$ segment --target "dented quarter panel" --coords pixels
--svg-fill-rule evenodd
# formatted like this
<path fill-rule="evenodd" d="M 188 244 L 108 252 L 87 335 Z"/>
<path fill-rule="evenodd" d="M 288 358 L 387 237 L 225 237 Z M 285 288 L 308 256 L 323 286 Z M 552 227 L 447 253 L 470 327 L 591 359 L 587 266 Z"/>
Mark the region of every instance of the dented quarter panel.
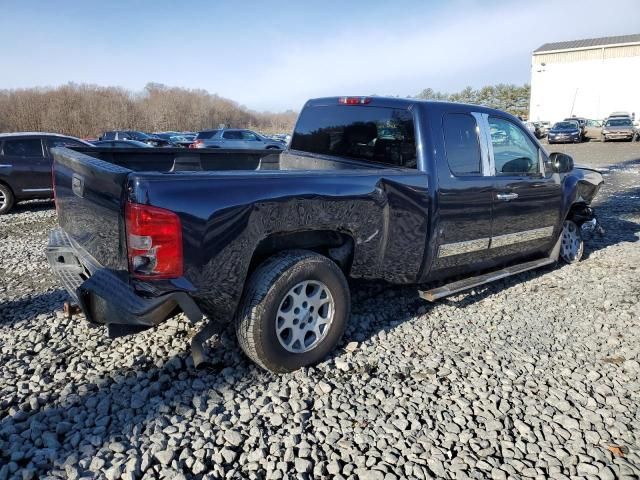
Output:
<path fill-rule="evenodd" d="M 428 214 L 430 203 L 427 173 L 397 169 L 373 169 L 330 172 L 305 171 L 197 174 L 183 174 L 174 177 L 158 174 L 132 175 L 130 186 L 132 200 L 175 211 L 180 216 L 183 228 L 185 278 L 196 287 L 194 295 L 207 310 L 225 318 L 232 317 L 242 293 L 253 253 L 260 242 L 269 236 L 304 231 L 329 230 L 349 235 L 353 239 L 354 253 L 350 275 L 357 278 L 379 278 L 395 283 L 416 282 L 422 265 L 429 219 Z M 202 191 L 209 192 L 203 199 Z"/>

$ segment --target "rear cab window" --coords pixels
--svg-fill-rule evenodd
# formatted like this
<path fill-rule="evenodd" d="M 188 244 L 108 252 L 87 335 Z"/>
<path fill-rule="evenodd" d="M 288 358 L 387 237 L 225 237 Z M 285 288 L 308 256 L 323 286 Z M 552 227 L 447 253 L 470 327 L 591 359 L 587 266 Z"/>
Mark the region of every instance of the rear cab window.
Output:
<path fill-rule="evenodd" d="M 326 155 L 345 157 L 358 160 L 366 160 L 399 167 L 417 168 L 415 133 L 413 115 L 408 109 L 362 105 L 322 105 L 320 106 L 308 106 L 302 111 L 292 138 L 290 149 Z"/>
<path fill-rule="evenodd" d="M 443 132 L 445 143 L 445 152 L 450 171 L 456 176 L 482 176 L 482 160 L 479 136 L 479 129 L 476 120 L 471 114 L 461 113 L 446 113 L 443 118 Z"/>

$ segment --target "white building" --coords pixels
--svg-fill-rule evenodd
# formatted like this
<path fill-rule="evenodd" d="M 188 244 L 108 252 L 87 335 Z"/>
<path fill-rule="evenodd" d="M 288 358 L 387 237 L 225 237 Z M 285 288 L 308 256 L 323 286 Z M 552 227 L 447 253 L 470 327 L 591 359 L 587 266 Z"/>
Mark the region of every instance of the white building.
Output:
<path fill-rule="evenodd" d="M 554 122 L 573 115 L 593 119 L 603 119 L 616 110 L 635 113 L 635 120 L 640 119 L 640 34 L 630 35 L 551 43 L 544 44 L 533 52 L 531 71 L 531 88 L 530 119 L 534 121 L 543 120 Z"/>

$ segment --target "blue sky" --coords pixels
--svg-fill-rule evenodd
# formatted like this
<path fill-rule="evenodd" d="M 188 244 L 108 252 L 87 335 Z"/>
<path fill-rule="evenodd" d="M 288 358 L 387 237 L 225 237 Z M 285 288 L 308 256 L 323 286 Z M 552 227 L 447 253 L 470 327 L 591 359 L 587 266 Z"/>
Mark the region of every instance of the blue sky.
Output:
<path fill-rule="evenodd" d="M 150 81 L 189 88 L 201 88 L 235 100 L 255 110 L 299 109 L 307 98 L 328 95 L 384 94 L 407 96 L 428 87 L 444 91 L 456 91 L 468 85 L 475 87 L 502 82 L 522 84 L 529 81 L 531 51 L 545 42 L 640 32 L 639 6 L 636 0 L 616 0 L 615 5 L 603 1 L 585 0 L 574 2 L 543 0 L 515 1 L 486 1 L 456 0 L 445 2 L 402 0 L 391 2 L 357 1 L 184 1 L 146 0 L 58 1 L 0 0 L 0 55 L 4 67 L 0 76 L 0 88 L 53 86 L 70 82 L 120 86 L 139 91 Z"/>

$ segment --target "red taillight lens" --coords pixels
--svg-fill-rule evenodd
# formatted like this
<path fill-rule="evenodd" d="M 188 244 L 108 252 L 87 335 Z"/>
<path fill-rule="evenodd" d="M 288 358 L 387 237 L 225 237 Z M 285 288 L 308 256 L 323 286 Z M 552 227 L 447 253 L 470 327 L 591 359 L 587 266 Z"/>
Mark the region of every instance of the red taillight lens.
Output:
<path fill-rule="evenodd" d="M 368 104 L 371 102 L 371 98 L 367 97 L 339 97 L 338 102 L 339 104 L 350 105 L 357 105 Z"/>
<path fill-rule="evenodd" d="M 183 274 L 182 232 L 180 219 L 175 213 L 161 208 L 127 202 L 125 207 L 127 246 L 130 273 L 138 278 L 149 279 L 175 278 Z"/>
<path fill-rule="evenodd" d="M 198 148 L 198 146 L 203 144 L 203 141 L 201 140 L 195 140 L 193 143 L 189 144 L 189 148 Z"/>

